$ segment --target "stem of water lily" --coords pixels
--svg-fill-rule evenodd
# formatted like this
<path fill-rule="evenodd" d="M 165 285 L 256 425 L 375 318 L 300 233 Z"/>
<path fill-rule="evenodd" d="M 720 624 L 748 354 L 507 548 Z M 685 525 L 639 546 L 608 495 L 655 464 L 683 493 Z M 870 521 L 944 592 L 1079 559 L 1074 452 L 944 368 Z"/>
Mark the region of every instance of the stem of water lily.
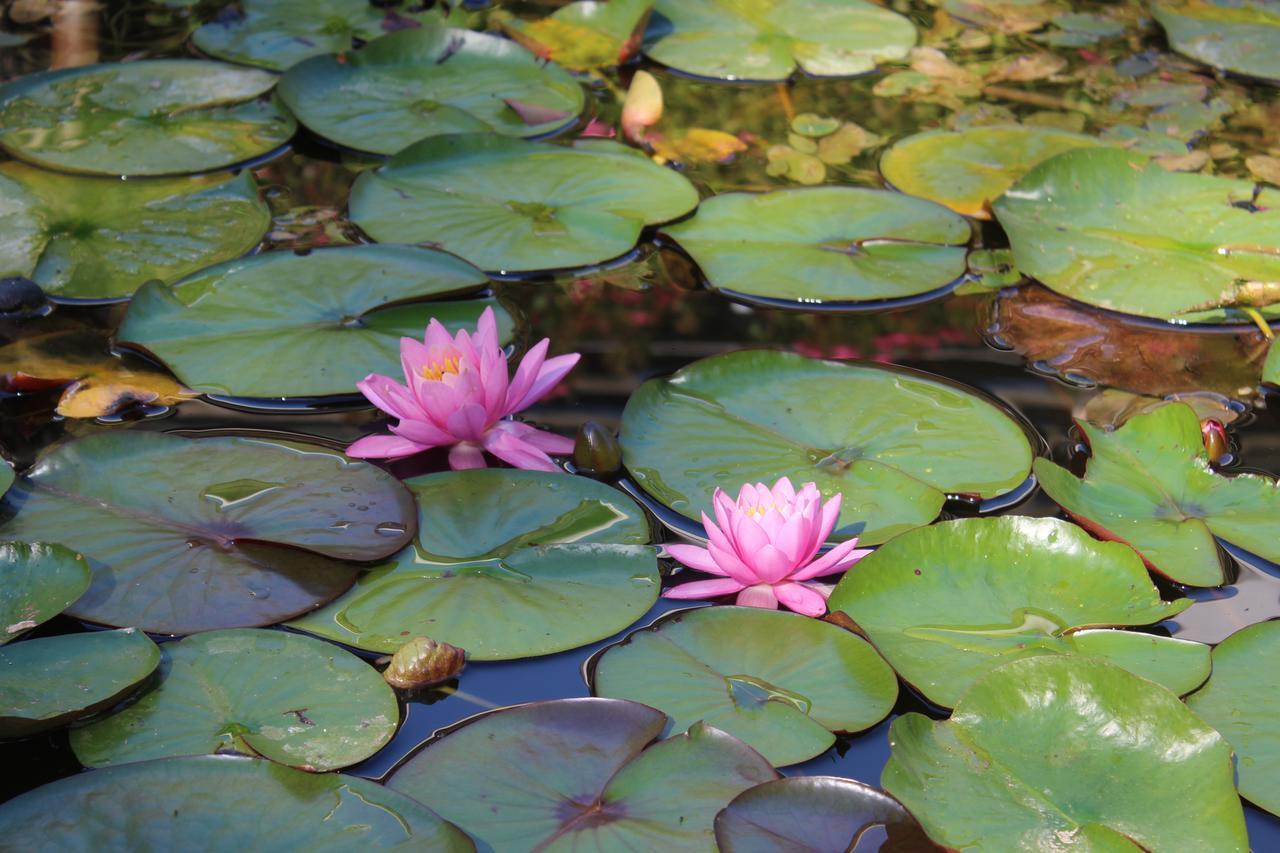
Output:
<path fill-rule="evenodd" d="M 1267 339 L 1274 339 L 1275 336 L 1270 326 L 1255 307 L 1241 306 L 1241 310 L 1249 316 Z"/>
<path fill-rule="evenodd" d="M 795 118 L 795 112 L 794 105 L 790 96 L 786 82 L 778 82 L 776 85 L 776 90 L 784 111 L 784 113 L 789 123 Z"/>

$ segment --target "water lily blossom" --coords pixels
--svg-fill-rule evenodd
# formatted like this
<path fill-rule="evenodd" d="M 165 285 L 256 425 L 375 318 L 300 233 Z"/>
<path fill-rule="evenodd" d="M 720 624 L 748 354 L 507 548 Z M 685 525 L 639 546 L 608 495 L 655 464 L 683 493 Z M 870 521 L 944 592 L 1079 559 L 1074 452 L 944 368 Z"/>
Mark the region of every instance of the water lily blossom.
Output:
<path fill-rule="evenodd" d="M 737 605 L 777 609 L 779 602 L 798 613 L 815 617 L 824 615 L 830 588 L 811 579 L 843 572 L 871 551 L 856 549 L 857 539 L 845 541 L 819 557 L 819 550 L 837 524 L 842 496 L 838 494 L 824 503 L 815 483 L 806 483 L 797 494 L 788 478 L 783 477 L 771 489 L 762 483 L 743 485 L 736 502 L 718 488 L 713 495 L 715 523 L 703 512 L 702 520 L 710 541 L 707 548 L 688 545 L 667 545 L 666 552 L 685 566 L 721 577 L 681 584 L 665 591 L 664 598 L 703 599 L 737 592 Z"/>
<path fill-rule="evenodd" d="M 473 335 L 464 329 L 453 336 L 435 319 L 431 319 L 422 342 L 409 338 L 401 338 L 401 359 L 406 385 L 384 375 L 370 374 L 356 385 L 363 395 L 380 410 L 398 419 L 388 434 L 375 434 L 359 439 L 347 448 L 347 455 L 357 458 L 398 458 L 436 447 L 449 447 L 449 462 L 452 469 L 486 468 L 484 450 L 518 468 L 552 471 L 559 470 L 548 454 L 571 454 L 574 441 L 507 418 L 545 397 L 581 358 L 576 352 L 546 359 L 549 340 L 545 338 L 528 351 L 513 375 L 509 375 L 507 356 L 499 343 L 493 309 L 486 308 Z"/>

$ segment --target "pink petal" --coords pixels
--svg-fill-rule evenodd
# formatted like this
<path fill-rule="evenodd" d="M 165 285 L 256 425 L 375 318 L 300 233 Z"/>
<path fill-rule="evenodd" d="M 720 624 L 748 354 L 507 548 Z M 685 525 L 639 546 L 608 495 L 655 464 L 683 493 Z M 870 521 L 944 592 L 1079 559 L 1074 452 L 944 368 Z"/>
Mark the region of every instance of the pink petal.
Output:
<path fill-rule="evenodd" d="M 821 543 L 813 534 L 816 526 L 812 516 L 798 513 L 788 518 L 779 533 L 772 538 L 776 547 L 785 554 L 793 567 L 804 565 L 810 561 Z"/>
<path fill-rule="evenodd" d="M 398 458 L 414 454 L 428 448 L 402 437 L 385 434 L 374 434 L 362 438 L 349 445 L 345 452 L 347 456 L 360 459 L 375 458 Z"/>
<path fill-rule="evenodd" d="M 799 583 L 784 583 L 776 585 L 773 589 L 779 601 L 795 612 L 812 617 L 819 617 L 825 614 L 827 609 L 826 599 L 819 593 Z"/>
<path fill-rule="evenodd" d="M 761 527 L 752 519 L 744 514 L 738 514 L 731 518 L 732 538 L 734 550 L 742 561 L 749 566 L 754 566 L 753 555 L 769 544 L 769 538 Z"/>
<path fill-rule="evenodd" d="M 668 556 L 676 560 L 685 566 L 703 572 L 720 576 L 728 575 L 715 561 L 708 549 L 686 544 L 669 544 L 664 546 Z"/>
<path fill-rule="evenodd" d="M 402 337 L 400 341 L 400 355 L 402 368 L 406 377 L 413 375 L 421 377 L 423 369 L 432 361 L 431 356 L 432 348 L 412 338 Z"/>
<path fill-rule="evenodd" d="M 477 402 L 468 401 L 459 406 L 456 411 L 449 414 L 445 425 L 449 431 L 458 438 L 470 441 L 482 441 L 486 436 L 486 431 L 490 425 L 483 406 Z"/>
<path fill-rule="evenodd" d="M 819 543 L 825 542 L 829 538 L 837 523 L 842 503 L 842 494 L 836 494 L 822 506 L 821 520 L 816 533 L 816 537 Z"/>
<path fill-rule="evenodd" d="M 797 566 L 784 554 L 770 542 L 751 554 L 752 560 L 750 565 L 754 568 L 759 579 L 768 583 L 777 583 L 786 578 Z"/>
<path fill-rule="evenodd" d="M 562 471 L 547 454 L 516 436 L 508 432 L 497 430 L 491 430 L 484 437 L 484 447 L 491 453 L 506 462 L 518 468 L 529 470 L 539 470 L 551 472 Z"/>
<path fill-rule="evenodd" d="M 485 308 L 477 323 L 476 345 L 481 351 L 495 349 L 500 349 L 497 331 L 496 318 L 493 310 L 490 306 Z"/>
<path fill-rule="evenodd" d="M 788 477 L 782 477 L 777 481 L 772 490 L 772 497 L 774 502 L 780 505 L 793 504 L 796 499 L 796 493 Z"/>
<path fill-rule="evenodd" d="M 509 432 L 531 445 L 549 454 L 566 455 L 573 453 L 576 440 L 536 428 L 530 425 L 517 421 L 500 421 L 491 428 Z"/>
<path fill-rule="evenodd" d="M 480 447 L 468 442 L 461 442 L 456 444 L 450 449 L 448 457 L 450 466 L 453 470 L 460 470 L 486 468 L 487 464 L 483 452 Z"/>
<path fill-rule="evenodd" d="M 852 539 L 837 545 L 814 562 L 800 568 L 791 574 L 791 580 L 800 581 L 844 571 L 858 561 L 872 552 L 868 549 L 856 550 L 857 539 Z"/>
<path fill-rule="evenodd" d="M 508 414 L 524 409 L 548 394 L 578 362 L 581 354 L 574 353 L 555 357 L 544 362 L 530 389 L 521 399 L 513 409 L 509 410 Z"/>
<path fill-rule="evenodd" d="M 661 597 L 679 599 L 704 599 L 734 593 L 743 589 L 743 585 L 731 579 L 719 578 L 681 584 L 663 592 Z"/>
<path fill-rule="evenodd" d="M 772 543 L 781 533 L 785 522 L 783 515 L 775 508 L 769 508 L 759 520 L 758 523 L 765 534 Z"/>
<path fill-rule="evenodd" d="M 356 384 L 357 389 L 378 409 L 399 419 L 417 417 L 419 407 L 407 388 L 389 377 L 379 374 L 370 374 Z"/>
<path fill-rule="evenodd" d="M 546 337 L 536 344 L 525 354 L 509 384 L 504 407 L 507 414 L 523 408 L 519 404 L 527 394 L 532 386 L 544 361 L 550 341 Z"/>
<path fill-rule="evenodd" d="M 709 542 L 708 550 L 716 564 L 723 569 L 724 573 L 746 585 L 758 583 L 760 580 L 755 569 L 742 561 L 734 551 L 721 548 L 716 542 Z"/>
<path fill-rule="evenodd" d="M 425 448 L 454 444 L 459 439 L 428 422 L 417 420 L 402 419 L 399 424 L 390 428 L 392 433 L 406 439 L 414 442 Z"/>
<path fill-rule="evenodd" d="M 505 355 L 499 350 L 484 354 L 481 359 L 477 375 L 487 416 L 491 422 L 507 414 L 506 403 L 509 392 L 508 367 Z"/>
<path fill-rule="evenodd" d="M 737 605 L 772 609 L 777 609 L 778 601 L 771 586 L 766 584 L 759 584 L 742 589 L 736 600 Z"/>
<path fill-rule="evenodd" d="M 426 348 L 433 349 L 453 348 L 455 344 L 454 338 L 437 319 L 432 318 L 429 323 L 425 332 L 423 342 Z"/>

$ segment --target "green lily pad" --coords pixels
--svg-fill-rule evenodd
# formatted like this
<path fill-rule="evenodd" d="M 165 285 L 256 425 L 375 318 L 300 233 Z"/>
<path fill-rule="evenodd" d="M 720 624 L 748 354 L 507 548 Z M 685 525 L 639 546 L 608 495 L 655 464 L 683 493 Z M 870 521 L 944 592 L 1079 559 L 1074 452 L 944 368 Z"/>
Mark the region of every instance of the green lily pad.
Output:
<path fill-rule="evenodd" d="M 495 469 L 438 473 L 404 481 L 418 500 L 418 539 L 389 562 L 366 573 L 349 592 L 326 607 L 292 622 L 290 626 L 362 649 L 390 653 L 417 635 L 464 648 L 472 660 L 501 660 L 547 654 L 588 644 L 620 631 L 642 616 L 657 599 L 660 581 L 648 523 L 640 507 L 619 491 L 585 478 L 543 472 Z"/>
<path fill-rule="evenodd" d="M 1213 651 L 1213 673 L 1205 687 L 1186 699 L 1188 706 L 1226 738 L 1237 755 L 1238 789 L 1242 796 L 1274 814 L 1280 815 L 1280 711 L 1274 701 L 1280 681 L 1275 664 L 1280 658 L 1280 622 L 1272 621 L 1250 626 L 1228 637 Z"/>
<path fill-rule="evenodd" d="M 15 473 L 11 465 L 6 461 L 0 458 L 0 497 L 4 494 L 15 481 L 16 477 Z"/>
<path fill-rule="evenodd" d="M 529 271 L 579 267 L 615 258 L 633 249 L 643 227 L 680 217 L 698 205 L 698 193 L 682 175 L 654 164 L 641 153 L 609 141 L 587 140 L 570 147 L 535 143 L 489 134 L 458 134 L 430 138 L 401 151 L 384 166 L 362 173 L 354 184 L 349 204 L 351 219 L 374 239 L 386 242 L 419 243 L 450 251 L 490 271 Z"/>
<path fill-rule="evenodd" d="M 1034 471 L 1044 492 L 1071 515 L 1100 537 L 1125 542 L 1137 551 L 1152 570 L 1184 584 L 1215 587 L 1225 581 L 1215 536 L 1268 560 L 1280 561 L 1280 490 L 1271 478 L 1248 473 L 1227 477 L 1214 473 L 1202 440 L 1199 419 L 1191 406 L 1176 401 L 1136 415 L 1112 432 L 1078 420 L 1092 451 L 1083 480 L 1047 459 L 1036 459 Z"/>
<path fill-rule="evenodd" d="M 119 630 L 63 635 L 28 640 L 0 647 L 0 738 L 23 737 L 54 729 L 112 706 L 122 699 L 155 670 L 160 660 L 159 648 L 143 633 L 131 627 Z"/>
<path fill-rule="evenodd" d="M 0 646 L 62 612 L 79 598 L 90 586 L 90 568 L 82 556 L 61 545 L 38 542 L 0 542 Z"/>
<path fill-rule="evenodd" d="M 1166 31 L 1172 49 L 1213 67 L 1275 82 L 1280 81 L 1280 7 L 1272 0 L 1161 0 L 1152 4 L 1152 13 Z"/>
<path fill-rule="evenodd" d="M 1147 625 L 1171 617 L 1191 606 L 1191 599 L 1163 602 L 1138 556 L 1127 545 L 1096 541 L 1076 525 L 1057 520 L 1009 516 L 948 521 L 902 534 L 877 550 L 841 579 L 829 604 L 851 618 L 905 680 L 936 704 L 952 708 L 970 685 L 987 672 L 1015 658 L 1047 654 L 1087 654 L 1104 656 L 1181 694 L 1198 687 L 1209 674 L 1209 648 L 1198 643 L 1123 631 L 1080 631 L 1085 627 Z"/>
<path fill-rule="evenodd" d="M 1255 196 L 1255 183 L 1199 174 L 1168 172 L 1140 154 L 1109 148 L 1068 151 L 1035 167 L 994 203 L 995 214 L 1008 234 L 1018 268 L 1063 295 L 1110 310 L 1179 322 L 1220 322 L 1245 318 L 1238 308 L 1254 307 L 1271 316 L 1280 316 L 1278 300 L 1265 283 L 1280 281 L 1280 192 L 1264 187 Z"/>
<path fill-rule="evenodd" d="M 297 127 L 294 119 L 263 96 L 276 84 L 275 74 L 203 60 L 165 59 L 75 67 L 28 75 L 0 86 L 0 147 L 15 156 L 41 166 L 69 172 L 112 175 L 167 175 L 210 171 L 231 166 L 268 153 L 288 141 Z"/>
<path fill-rule="evenodd" d="M 289 251 L 264 253 L 207 269 L 171 285 L 148 283 L 135 296 L 116 338 L 122 343 L 145 349 L 164 362 L 186 385 L 200 392 L 245 397 L 307 397 L 356 393 L 356 383 L 371 372 L 400 374 L 400 341 L 403 336 L 418 338 L 433 316 L 452 331 L 474 327 L 485 307 L 495 308 L 503 341 L 509 341 L 514 321 L 493 298 L 422 299 L 473 292 L 489 283 L 485 275 L 464 261 L 444 253 L 413 247 L 367 245 L 319 249 L 301 256 Z"/>
<path fill-rule="evenodd" d="M 495 9 L 489 16 L 490 25 L 497 24 L 514 39 L 542 58 L 551 60 L 576 71 L 586 71 L 615 66 L 631 57 L 638 48 L 648 19 L 654 5 L 654 0 L 578 0 L 562 6 L 546 17 L 532 21 L 523 20 L 501 9 Z"/>
<path fill-rule="evenodd" d="M 388 780 L 388 787 L 435 806 L 441 815 L 470 834 L 484 850 L 529 851 L 548 849 L 648 850 L 698 850 L 714 848 L 713 821 L 717 812 L 744 790 L 778 777 L 771 767 L 745 744 L 703 723 L 684 734 L 649 746 L 663 730 L 667 718 L 658 711 L 635 703 L 604 699 L 568 699 L 520 705 L 483 715 L 439 739 L 401 765 Z"/>
<path fill-rule="evenodd" d="M 87 593 L 66 611 L 74 617 L 108 625 L 133 625 L 158 634 L 182 634 L 218 628 L 274 624 L 331 600 L 350 586 L 359 568 L 339 560 L 378 560 L 397 552 L 412 538 L 415 521 L 410 496 L 395 479 L 376 467 L 318 446 L 239 437 L 213 437 L 196 440 L 158 433 L 124 430 L 92 435 L 54 448 L 43 455 L 0 501 L 0 538 L 57 541 L 82 553 L 89 561 L 94 580 Z"/>
<path fill-rule="evenodd" d="M 865 544 L 876 544 L 937 518 L 948 493 L 989 498 L 1008 492 L 1026 480 L 1033 454 L 1023 429 L 999 408 L 949 382 L 923 373 L 873 365 L 821 361 L 779 351 L 740 351 L 699 360 L 667 378 L 646 381 L 630 398 L 624 411 L 620 437 L 626 466 L 644 492 L 694 521 L 712 511 L 711 500 L 715 487 L 734 493 L 746 482 L 773 482 L 786 475 L 795 483 L 815 482 L 825 497 L 844 493 L 835 538 L 857 536 Z"/>
<path fill-rule="evenodd" d="M 1267 355 L 1263 365 L 1262 380 L 1264 383 L 1272 385 L 1280 385 L 1280 347 L 1273 343 L 1269 347 Z"/>
<path fill-rule="evenodd" d="M 568 72 L 553 64 L 542 62 L 520 45 L 493 35 L 435 25 L 392 33 L 351 54 L 316 57 L 289 70 L 280 81 L 279 95 L 302 123 L 318 135 L 349 148 L 381 154 L 395 154 L 414 142 L 436 135 L 489 130 L 508 136 L 527 137 L 549 134 L 575 122 L 585 103 L 582 88 Z M 510 104 L 522 106 L 528 121 Z"/>
<path fill-rule="evenodd" d="M 0 276 L 27 276 L 54 298 L 106 300 L 126 298 L 148 279 L 172 281 L 212 264 L 234 258 L 253 249 L 270 226 L 271 216 L 249 172 L 136 181 L 58 174 L 15 162 L 0 164 L 0 248 Z"/>
<path fill-rule="evenodd" d="M 670 730 L 680 732 L 701 720 L 746 742 L 777 767 L 798 763 L 826 751 L 835 740 L 833 732 L 859 732 L 876 724 L 889 714 L 899 693 L 895 673 L 866 641 L 841 627 L 796 614 L 745 607 L 706 607 L 675 613 L 609 647 L 596 661 L 591 677 L 593 694 L 645 703 L 671 716 Z"/>
<path fill-rule="evenodd" d="M 1111 663 L 1083 657 L 1050 655 L 1018 660 L 996 669 L 977 682 L 961 700 L 950 720 L 936 721 L 912 712 L 896 719 L 890 730 L 891 756 L 882 776 L 882 785 L 917 818 L 934 841 L 952 849 L 1047 850 L 1190 850 L 1247 851 L 1248 847 L 1243 811 L 1233 785 L 1230 747 L 1222 737 L 1186 708 L 1174 694 Z"/>
<path fill-rule="evenodd" d="M 873 70 L 880 63 L 904 59 L 917 39 L 915 27 L 907 18 L 864 0 L 746 0 L 658 0 L 645 37 L 645 54 L 655 61 L 689 74 L 728 80 L 786 80 L 797 66 L 807 74 L 822 77 L 859 75 Z"/>
<path fill-rule="evenodd" d="M 899 191 L 942 204 L 961 214 L 981 219 L 991 219 L 990 204 L 1036 165 L 1063 152 L 1079 148 L 1099 147 L 1107 144 L 1094 137 L 1052 128 L 1026 125 L 985 125 L 959 130 L 930 130 L 910 136 L 896 143 L 881 156 L 880 169 L 886 181 Z"/>
<path fill-rule="evenodd" d="M 970 238 L 970 227 L 960 216 L 930 202 L 884 191 L 849 186 L 775 191 L 761 194 L 731 193 L 718 195 L 702 203 L 694 217 L 663 230 L 693 257 L 712 286 L 731 294 L 813 303 L 844 303 L 901 298 L 937 290 L 965 275 L 965 246 Z"/>
<path fill-rule="evenodd" d="M 305 850 L 317 853 L 341 853 L 355 849 L 411 849 L 468 853 L 475 850 L 468 837 L 422 804 L 371 781 L 353 776 L 309 773 L 262 760 L 229 756 L 201 756 L 143 762 L 73 775 L 24 794 L 0 806 L 0 831 L 8 838 L 30 838 L 34 849 L 49 851 L 83 849 L 90 838 L 95 850 L 163 850 L 196 847 L 211 850 L 248 850 L 277 853 Z"/>
<path fill-rule="evenodd" d="M 158 684 L 123 710 L 71 733 L 71 747 L 82 764 L 92 768 L 176 756 L 236 751 L 319 773 L 348 766 L 370 757 L 392 738 L 400 718 L 394 691 L 370 665 L 333 644 L 290 633 L 257 629 L 209 631 L 163 645 Z"/>

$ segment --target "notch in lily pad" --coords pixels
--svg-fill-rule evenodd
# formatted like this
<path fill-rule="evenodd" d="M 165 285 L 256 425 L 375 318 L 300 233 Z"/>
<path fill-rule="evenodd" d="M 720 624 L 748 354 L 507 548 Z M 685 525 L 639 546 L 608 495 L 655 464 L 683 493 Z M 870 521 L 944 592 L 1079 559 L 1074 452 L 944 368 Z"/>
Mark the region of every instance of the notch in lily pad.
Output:
<path fill-rule="evenodd" d="M 86 591 L 90 583 L 90 569 L 84 557 L 61 545 L 39 542 L 0 542 L 0 647 L 64 611 Z"/>

